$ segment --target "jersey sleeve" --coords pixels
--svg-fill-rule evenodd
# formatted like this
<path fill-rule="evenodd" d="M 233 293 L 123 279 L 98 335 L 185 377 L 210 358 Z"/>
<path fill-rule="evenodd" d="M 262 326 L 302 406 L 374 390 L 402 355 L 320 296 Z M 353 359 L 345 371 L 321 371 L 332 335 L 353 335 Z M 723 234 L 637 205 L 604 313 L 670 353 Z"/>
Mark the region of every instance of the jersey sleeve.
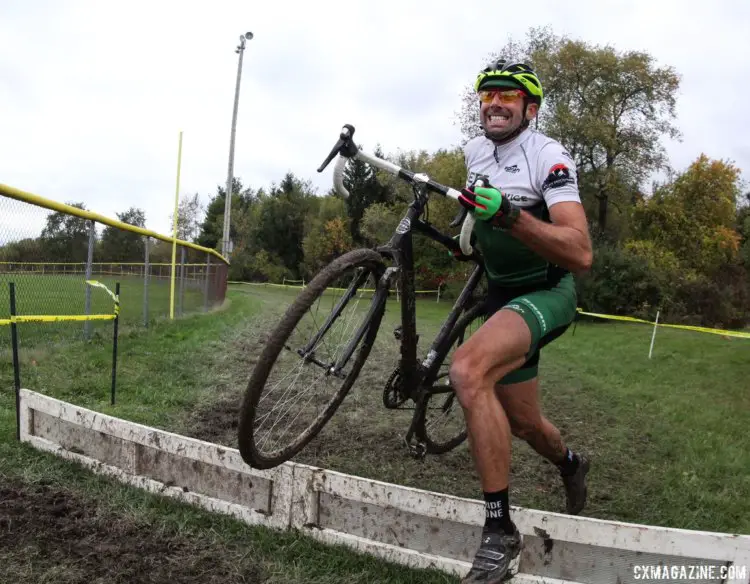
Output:
<path fill-rule="evenodd" d="M 465 185 L 467 188 L 471 185 L 473 174 L 471 171 L 473 160 L 473 152 L 475 148 L 475 140 L 471 139 L 465 144 L 463 148 L 464 162 L 467 172 Z"/>
<path fill-rule="evenodd" d="M 569 153 L 557 141 L 552 141 L 541 149 L 537 163 L 536 179 L 538 188 L 545 200 L 548 208 L 557 203 L 571 201 L 581 203 L 578 187 L 576 165 Z"/>

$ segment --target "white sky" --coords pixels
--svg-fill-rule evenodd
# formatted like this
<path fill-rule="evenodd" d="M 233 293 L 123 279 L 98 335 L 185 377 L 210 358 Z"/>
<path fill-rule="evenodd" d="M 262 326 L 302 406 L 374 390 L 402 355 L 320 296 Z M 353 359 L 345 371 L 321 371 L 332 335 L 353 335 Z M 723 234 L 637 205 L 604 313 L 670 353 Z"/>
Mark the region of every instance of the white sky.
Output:
<path fill-rule="evenodd" d="M 678 123 L 684 135 L 682 143 L 666 143 L 673 167 L 682 170 L 702 152 L 713 158 L 729 159 L 750 174 L 750 114 L 742 92 L 749 86 L 750 4 L 747 0 L 686 1 L 668 0 L 589 0 L 566 4 L 545 0 L 532 3 L 467 0 L 455 1 L 246 1 L 184 2 L 136 0 L 119 4 L 104 1 L 0 0 L 0 183 L 64 202 L 83 201 L 89 209 L 111 217 L 133 205 L 145 210 L 149 229 L 170 233 L 169 215 L 174 202 L 179 131 L 184 131 L 180 195 L 199 193 L 204 204 L 226 180 L 230 129 L 237 64 L 235 49 L 239 35 L 249 29 L 255 36 L 245 50 L 235 154 L 235 176 L 256 189 L 279 181 L 288 170 L 315 183 L 321 195 L 330 187 L 332 164 L 322 175 L 316 172 L 345 122 L 356 126 L 358 142 L 370 150 L 379 142 L 387 153 L 402 149 L 435 149 L 458 144 L 462 137 L 454 115 L 461 107 L 461 94 L 491 52 L 499 49 L 511 35 L 520 41 L 530 26 L 546 26 L 589 42 L 651 52 L 660 65 L 673 65 L 683 77 L 678 104 Z M 0 200 L 0 228 L 9 218 Z"/>

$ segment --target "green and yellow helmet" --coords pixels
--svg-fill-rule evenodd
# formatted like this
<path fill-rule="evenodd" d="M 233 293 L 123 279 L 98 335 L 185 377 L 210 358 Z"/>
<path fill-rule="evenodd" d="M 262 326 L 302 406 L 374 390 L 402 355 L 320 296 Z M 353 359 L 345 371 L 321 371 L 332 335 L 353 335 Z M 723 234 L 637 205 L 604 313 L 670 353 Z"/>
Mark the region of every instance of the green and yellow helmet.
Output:
<path fill-rule="evenodd" d="M 483 69 L 478 75 L 474 85 L 475 92 L 489 88 L 502 87 L 519 88 L 526 92 L 531 100 L 541 106 L 543 98 L 543 91 L 541 82 L 531 67 L 524 63 L 517 63 L 509 62 L 504 59 L 499 59 Z"/>

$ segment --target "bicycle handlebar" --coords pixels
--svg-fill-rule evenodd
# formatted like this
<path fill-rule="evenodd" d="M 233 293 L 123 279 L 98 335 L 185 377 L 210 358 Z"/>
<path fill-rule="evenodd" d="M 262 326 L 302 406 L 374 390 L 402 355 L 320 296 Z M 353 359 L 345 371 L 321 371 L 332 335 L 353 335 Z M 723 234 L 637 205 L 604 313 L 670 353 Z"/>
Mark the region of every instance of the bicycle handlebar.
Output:
<path fill-rule="evenodd" d="M 363 151 L 357 147 L 353 141 L 354 127 L 347 123 L 342 129 L 338 141 L 324 162 L 317 170 L 321 173 L 329 163 L 338 155 L 333 172 L 333 180 L 335 191 L 347 198 L 349 194 L 343 183 L 343 176 L 346 165 L 349 159 L 356 158 L 412 184 L 423 184 L 428 190 L 454 199 L 458 201 L 461 193 L 455 189 L 436 182 L 423 173 L 414 173 L 388 161 Z M 465 213 L 461 230 L 459 242 L 462 251 L 466 256 L 471 255 L 473 251 L 470 241 L 475 219 L 472 213 Z"/>

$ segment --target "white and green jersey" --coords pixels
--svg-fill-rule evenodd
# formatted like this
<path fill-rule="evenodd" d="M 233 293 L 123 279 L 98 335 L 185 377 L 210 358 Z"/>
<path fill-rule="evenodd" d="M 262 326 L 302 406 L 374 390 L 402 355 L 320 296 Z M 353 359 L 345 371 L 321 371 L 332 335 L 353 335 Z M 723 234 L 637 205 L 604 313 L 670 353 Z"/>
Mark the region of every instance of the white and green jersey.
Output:
<path fill-rule="evenodd" d="M 539 219 L 549 222 L 549 208 L 558 202 L 571 201 L 580 202 L 575 163 L 559 142 L 531 129 L 527 129 L 509 143 L 497 146 L 483 135 L 472 139 L 463 147 L 467 172 L 467 188 L 480 178 L 503 192 L 513 204 L 530 213 Z M 509 234 L 482 221 L 477 220 L 474 229 L 478 246 L 484 258 L 490 281 L 501 286 L 522 286 L 546 283 L 564 273 L 563 269 L 550 263 Z"/>

